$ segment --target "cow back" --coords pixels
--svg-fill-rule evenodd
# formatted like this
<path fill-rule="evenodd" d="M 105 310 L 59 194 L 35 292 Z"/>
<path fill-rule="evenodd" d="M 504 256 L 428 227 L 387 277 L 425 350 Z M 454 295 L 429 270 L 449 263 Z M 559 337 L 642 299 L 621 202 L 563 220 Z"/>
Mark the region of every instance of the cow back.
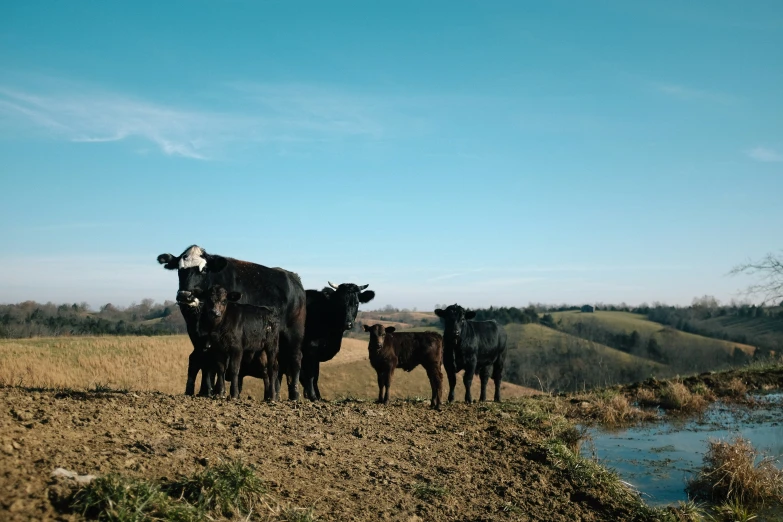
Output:
<path fill-rule="evenodd" d="M 440 334 L 433 332 L 395 332 L 387 335 L 393 347 L 394 352 L 398 358 L 397 367 L 406 371 L 412 371 L 415 367 L 428 361 L 436 362 L 439 367 L 443 356 L 443 340 Z"/>
<path fill-rule="evenodd" d="M 298 275 L 280 268 L 271 268 L 253 263 L 226 257 L 227 263 L 225 269 L 210 274 L 210 286 L 218 284 L 230 290 L 239 292 L 243 295 L 238 303 L 275 308 L 280 315 L 281 330 L 297 325 L 304 317 L 306 303 L 304 290 Z"/>
<path fill-rule="evenodd" d="M 464 368 L 465 361 L 475 357 L 479 367 L 495 362 L 499 358 L 505 357 L 507 335 L 505 329 L 494 320 L 482 321 L 473 321 L 469 320 L 461 337 L 459 345 L 453 353 L 451 345 L 447 345 L 444 350 L 444 359 L 451 359 L 458 370 Z"/>

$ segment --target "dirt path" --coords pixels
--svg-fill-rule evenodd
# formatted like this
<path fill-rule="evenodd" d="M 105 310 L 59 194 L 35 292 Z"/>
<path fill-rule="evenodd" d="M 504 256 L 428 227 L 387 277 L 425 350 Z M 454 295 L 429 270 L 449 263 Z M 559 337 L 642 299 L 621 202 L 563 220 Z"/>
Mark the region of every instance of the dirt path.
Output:
<path fill-rule="evenodd" d="M 581 485 L 551 462 L 541 445 L 548 427 L 532 429 L 520 424 L 518 411 L 493 406 L 453 404 L 436 413 L 422 403 L 397 401 L 386 407 L 364 402 L 326 403 L 263 403 L 248 398 L 233 402 L 153 393 L 62 393 L 5 387 L 0 388 L 0 520 L 69 519 L 78 517 L 58 514 L 48 499 L 49 475 L 58 466 L 83 474 L 103 475 L 112 472 L 151 478 L 174 477 L 199 470 L 205 463 L 235 457 L 253 465 L 281 502 L 313 509 L 318 519 L 350 521 L 491 520 L 588 521 L 632 519 L 626 506 L 617 504 L 600 491 Z"/>

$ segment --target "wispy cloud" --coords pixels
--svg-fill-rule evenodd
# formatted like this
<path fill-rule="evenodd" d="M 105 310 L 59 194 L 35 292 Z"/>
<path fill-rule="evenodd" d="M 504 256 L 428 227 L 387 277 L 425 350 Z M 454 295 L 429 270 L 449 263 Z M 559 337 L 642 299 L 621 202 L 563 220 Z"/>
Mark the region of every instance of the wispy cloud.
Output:
<path fill-rule="evenodd" d="M 758 146 L 745 151 L 748 157 L 756 161 L 763 162 L 783 162 L 783 154 L 771 148 L 763 146 Z"/>
<path fill-rule="evenodd" d="M 152 143 L 164 154 L 202 160 L 214 158 L 230 143 L 266 143 L 289 144 L 332 141 L 349 138 L 379 139 L 386 136 L 390 119 L 396 112 L 380 103 L 381 98 L 355 96 L 335 88 L 294 85 L 235 84 L 222 86 L 221 98 L 231 100 L 233 109 L 225 111 L 211 111 L 164 104 L 123 93 L 113 92 L 87 85 L 77 85 L 64 81 L 51 80 L 22 86 L 0 85 L 0 114 L 5 114 L 5 125 L 17 128 L 25 124 L 60 139 L 85 143 L 115 142 L 137 137 Z"/>

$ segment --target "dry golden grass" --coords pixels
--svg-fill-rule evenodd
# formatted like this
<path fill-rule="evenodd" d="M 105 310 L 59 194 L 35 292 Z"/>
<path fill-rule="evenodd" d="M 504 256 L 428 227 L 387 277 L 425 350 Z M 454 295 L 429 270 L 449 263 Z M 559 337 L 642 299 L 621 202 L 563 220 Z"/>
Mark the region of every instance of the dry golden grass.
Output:
<path fill-rule="evenodd" d="M 602 406 L 599 410 L 599 421 L 605 425 L 621 425 L 636 420 L 640 418 L 641 412 L 638 408 L 632 406 L 627 398 L 623 395 L 618 394 L 610 397 L 602 401 Z"/>
<path fill-rule="evenodd" d="M 740 378 L 734 378 L 716 391 L 721 397 L 739 398 L 744 398 L 748 391 L 748 387 Z"/>
<path fill-rule="evenodd" d="M 703 411 L 708 405 L 707 400 L 701 395 L 691 393 L 689 389 L 683 384 L 672 380 L 660 389 L 658 398 L 660 406 L 665 409 L 672 410 L 677 410 L 685 412 L 694 412 Z"/>
<path fill-rule="evenodd" d="M 92 389 L 99 387 L 180 394 L 184 393 L 188 358 L 193 346 L 186 335 L 149 337 L 68 337 L 0 340 L 0 384 L 51 388 Z M 333 360 L 321 365 L 320 390 L 325 399 L 345 397 L 372 399 L 377 398 L 377 381 L 375 372 L 369 362 L 366 340 L 344 338 L 341 350 Z M 429 381 L 424 370 L 419 367 L 410 373 L 401 371 L 395 372 L 392 388 L 392 397 L 430 397 Z M 259 398 L 263 396 L 262 380 L 248 377 L 244 380 L 243 394 Z M 501 389 L 505 399 L 534 394 L 533 390 L 504 382 Z M 474 397 L 478 396 L 479 383 L 476 377 L 473 387 Z M 458 399 L 464 392 L 460 379 L 458 386 Z M 491 383 L 487 391 L 490 396 L 495 389 Z M 444 374 L 444 399 L 448 390 Z"/>
<path fill-rule="evenodd" d="M 704 458 L 704 465 L 696 477 L 689 482 L 687 489 L 692 496 L 706 500 L 735 501 L 743 505 L 763 504 L 767 502 L 783 503 L 783 472 L 775 466 L 771 457 L 761 457 L 760 453 L 745 439 L 738 437 L 731 441 L 710 441 L 708 451 Z"/>
<path fill-rule="evenodd" d="M 0 383 L 15 384 L 32 387 L 64 387 L 76 389 L 89 389 L 98 386 L 106 386 L 117 389 L 154 390 L 172 394 L 184 392 L 188 356 L 193 348 L 187 336 L 135 337 L 107 337 L 63 337 L 4 340 L 0 341 Z"/>

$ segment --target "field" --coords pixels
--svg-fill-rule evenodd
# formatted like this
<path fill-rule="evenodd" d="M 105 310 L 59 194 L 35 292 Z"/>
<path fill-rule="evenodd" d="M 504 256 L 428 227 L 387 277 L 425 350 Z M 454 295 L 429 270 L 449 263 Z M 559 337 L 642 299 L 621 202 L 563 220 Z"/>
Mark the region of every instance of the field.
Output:
<path fill-rule="evenodd" d="M 439 318 L 432 312 L 363 312 L 358 313 L 357 320 L 364 324 L 370 325 L 375 324 L 381 324 L 385 326 L 393 326 L 396 328 L 409 330 L 413 328 L 419 327 L 425 324 L 439 321 Z"/>
<path fill-rule="evenodd" d="M 754 353 L 755 347 L 749 345 L 714 339 L 684 332 L 670 328 L 646 319 L 643 315 L 626 312 L 599 311 L 592 313 L 582 313 L 578 311 L 552 312 L 555 323 L 562 321 L 563 324 L 572 326 L 580 322 L 587 326 L 598 325 L 608 331 L 630 333 L 635 330 L 643 336 L 655 338 L 662 346 L 681 347 L 685 349 L 720 349 L 730 354 L 737 348 L 750 355 Z"/>
<path fill-rule="evenodd" d="M 0 520 L 83 519 L 78 513 L 69 513 L 66 500 L 72 492 L 67 482 L 48 478 L 58 466 L 78 473 L 166 483 L 222 462 L 239 461 L 254 467 L 265 487 L 265 503 L 243 520 L 335 520 L 532 520 L 565 521 L 632 520 L 651 511 L 608 473 L 575 455 L 561 439 L 573 442 L 573 425 L 537 401 L 531 390 L 511 385 L 504 389 L 505 397 L 522 397 L 502 404 L 452 404 L 435 413 L 421 397 L 430 396 L 423 372 L 401 373 L 394 380 L 391 405 L 375 405 L 376 382 L 367 358 L 366 340 L 346 339 L 338 358 L 322 366 L 322 391 L 333 401 L 263 403 L 257 379 L 237 401 L 182 396 L 189 341 L 184 335 L 158 338 L 120 337 L 32 339 L 0 342 L 0 492 Z M 583 477 L 585 466 L 595 474 L 596 480 Z"/>
<path fill-rule="evenodd" d="M 184 392 L 188 356 L 193 348 L 187 336 L 162 336 L 158 337 L 69 337 L 8 340 L 0 341 L 0 383 L 31 387 L 64 388 L 83 390 L 103 388 L 143 391 L 157 391 L 168 394 L 180 394 Z M 340 353 L 331 361 L 322 364 L 319 387 L 324 398 L 346 398 L 373 399 L 377 397 L 377 382 L 375 372 L 369 363 L 366 340 L 345 338 Z M 413 372 L 396 371 L 392 385 L 392 397 L 417 398 L 429 398 L 431 393 L 425 371 L 417 367 Z M 505 397 L 511 398 L 534 394 L 533 390 L 505 382 L 501 389 Z M 263 385 L 260 379 L 246 378 L 243 393 L 256 397 L 263 397 Z M 464 394 L 462 382 L 458 379 L 457 396 Z M 478 394 L 479 384 L 475 378 L 472 389 L 474 394 Z"/>

